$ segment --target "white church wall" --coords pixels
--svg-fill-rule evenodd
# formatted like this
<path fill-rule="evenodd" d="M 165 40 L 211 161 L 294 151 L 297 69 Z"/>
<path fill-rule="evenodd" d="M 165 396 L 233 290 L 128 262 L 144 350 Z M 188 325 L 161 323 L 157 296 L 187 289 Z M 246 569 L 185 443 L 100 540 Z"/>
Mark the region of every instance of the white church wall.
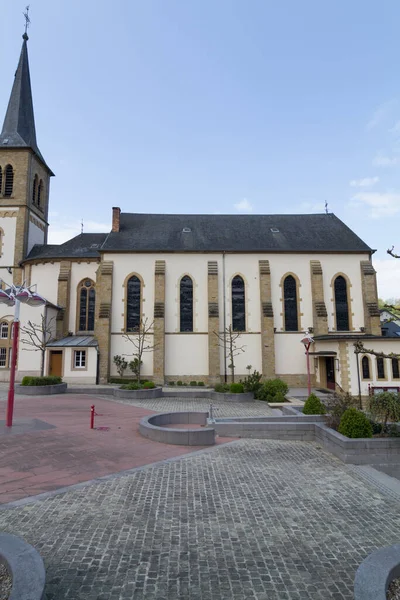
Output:
<path fill-rule="evenodd" d="M 201 335 L 185 333 L 187 334 L 166 335 L 165 340 L 165 372 L 167 376 L 208 376 L 208 334 Z"/>
<path fill-rule="evenodd" d="M 18 208 L 12 207 L 13 208 L 3 207 L 2 206 L 0 215 L 16 215 L 14 216 L 0 216 L 0 227 L 3 233 L 0 243 L 0 265 L 5 266 L 12 266 L 14 262 L 15 239 Z M 10 278 L 6 272 L 0 274 L 5 279 Z"/>
<path fill-rule="evenodd" d="M 58 280 L 60 265 L 59 261 L 52 263 L 32 264 L 31 275 L 31 285 L 36 284 L 38 293 L 49 301 L 56 305 L 57 304 L 58 284 Z"/>
<path fill-rule="evenodd" d="M 275 372 L 280 375 L 287 374 L 307 374 L 307 364 L 304 346 L 301 342 L 302 337 L 304 337 L 303 333 L 283 333 L 275 336 Z M 314 368 L 313 361 L 310 360 L 311 370 L 312 374 Z"/>
<path fill-rule="evenodd" d="M 88 384 L 93 383 L 94 385 L 96 381 L 97 365 L 97 349 L 93 347 L 82 348 L 84 347 L 75 348 L 65 347 L 63 350 L 63 380 L 65 383 L 76 384 Z M 81 369 L 74 368 L 74 354 L 75 350 L 86 350 L 86 367 Z"/>
<path fill-rule="evenodd" d="M 385 379 L 378 379 L 376 356 L 372 355 L 368 355 L 370 363 L 370 380 L 364 380 L 362 376 L 362 369 L 361 360 L 364 355 L 359 354 L 359 366 L 361 390 L 361 394 L 364 396 L 368 395 L 368 384 L 377 387 L 400 387 L 400 379 L 393 378 L 391 359 L 384 357 Z M 394 353 L 400 356 L 400 339 L 393 338 L 390 342 L 386 337 L 387 341 L 365 340 L 364 345 L 367 349 L 372 349 L 377 352 L 382 352 L 386 354 Z M 353 344 L 355 342 L 348 342 L 348 352 L 350 365 L 351 385 L 353 394 L 358 394 L 358 381 L 357 362 Z"/>
<path fill-rule="evenodd" d="M 110 355 L 110 373 L 112 377 L 117 377 L 119 376 L 115 365 L 113 361 L 114 356 L 119 355 L 123 356 L 128 363 L 135 358 L 133 355 L 136 350 L 133 344 L 124 338 L 122 334 L 111 334 Z M 153 373 L 153 351 L 143 353 L 142 360 L 143 364 L 141 370 L 142 377 L 150 376 L 151 377 Z M 134 375 L 128 366 L 124 374 L 124 377 L 134 377 Z M 151 345 L 153 336 L 149 336 L 149 342 Z"/>
<path fill-rule="evenodd" d="M 43 244 L 45 239 L 45 232 L 39 227 L 31 221 L 29 223 L 28 235 L 28 239 L 27 252 L 28 254 L 35 244 Z"/>
<path fill-rule="evenodd" d="M 77 288 L 81 281 L 85 279 L 90 279 L 96 284 L 96 272 L 99 266 L 97 262 L 88 261 L 79 263 L 73 262 L 71 269 L 70 292 L 69 323 L 69 330 L 76 334 L 78 325 L 76 316 L 77 312 L 78 302 Z"/>
<path fill-rule="evenodd" d="M 17 373 L 16 379 L 20 381 L 23 376 L 40 376 L 41 362 L 41 352 L 38 350 L 35 351 L 31 345 L 24 343 L 24 339 L 29 341 L 29 336 L 21 330 L 20 334 Z M 42 316 L 44 313 L 44 307 L 32 307 L 26 304 L 20 304 L 20 318 L 21 328 L 26 327 L 29 321 L 34 325 L 40 328 Z"/>

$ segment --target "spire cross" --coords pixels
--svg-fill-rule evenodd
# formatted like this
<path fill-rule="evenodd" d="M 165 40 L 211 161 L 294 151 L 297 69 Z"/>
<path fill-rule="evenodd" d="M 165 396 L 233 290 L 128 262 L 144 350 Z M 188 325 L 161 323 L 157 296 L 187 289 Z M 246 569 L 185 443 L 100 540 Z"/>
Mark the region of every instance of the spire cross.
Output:
<path fill-rule="evenodd" d="M 30 24 L 29 11 L 30 5 L 26 6 L 26 12 L 23 13 L 23 14 L 25 18 L 25 35 L 27 35 L 27 30 Z"/>
<path fill-rule="evenodd" d="M 328 213 L 328 203 L 329 202 L 325 201 L 325 211 L 327 215 Z"/>

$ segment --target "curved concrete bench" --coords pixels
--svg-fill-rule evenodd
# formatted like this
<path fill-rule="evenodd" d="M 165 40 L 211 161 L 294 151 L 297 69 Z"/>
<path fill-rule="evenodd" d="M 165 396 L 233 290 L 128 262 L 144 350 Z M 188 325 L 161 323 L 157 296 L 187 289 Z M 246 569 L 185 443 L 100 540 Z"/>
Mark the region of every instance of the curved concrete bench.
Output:
<path fill-rule="evenodd" d="M 174 412 L 172 413 L 162 413 L 145 417 L 140 421 L 139 428 L 140 433 L 145 437 L 154 441 L 170 444 L 194 446 L 202 446 L 215 444 L 215 428 L 206 427 L 199 429 L 167 428 L 166 425 L 181 424 L 192 424 L 207 425 L 208 412 Z"/>
<path fill-rule="evenodd" d="M 361 564 L 356 573 L 354 589 L 354 600 L 386 600 L 386 593 L 389 586 L 392 581 L 400 576 L 400 544 L 383 548 L 369 555 Z"/>
<path fill-rule="evenodd" d="M 118 389 L 114 389 L 114 397 L 125 399 L 129 400 L 129 399 L 133 400 L 138 399 L 147 399 L 160 398 L 162 395 L 162 388 L 160 387 L 150 389 L 130 390 Z"/>
<path fill-rule="evenodd" d="M 27 386 L 17 385 L 15 389 L 16 393 L 22 395 L 32 395 L 37 396 L 61 394 L 65 393 L 67 390 L 67 383 L 63 383 L 59 384 L 42 386 Z"/>
<path fill-rule="evenodd" d="M 6 566 L 12 577 L 12 589 L 8 600 L 41 600 L 44 598 L 45 576 L 45 570 L 42 558 L 34 548 L 18 537 L 8 534 L 0 533 L 0 562 Z"/>

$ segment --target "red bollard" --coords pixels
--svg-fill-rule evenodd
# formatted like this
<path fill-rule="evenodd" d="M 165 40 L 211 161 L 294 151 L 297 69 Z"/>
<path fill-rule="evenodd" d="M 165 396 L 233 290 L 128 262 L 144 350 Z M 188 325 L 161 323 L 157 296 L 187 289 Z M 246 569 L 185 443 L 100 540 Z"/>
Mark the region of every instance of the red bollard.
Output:
<path fill-rule="evenodd" d="M 90 419 L 90 428 L 93 429 L 94 429 L 94 425 L 95 409 L 95 405 L 92 405 L 90 411 L 91 412 Z"/>

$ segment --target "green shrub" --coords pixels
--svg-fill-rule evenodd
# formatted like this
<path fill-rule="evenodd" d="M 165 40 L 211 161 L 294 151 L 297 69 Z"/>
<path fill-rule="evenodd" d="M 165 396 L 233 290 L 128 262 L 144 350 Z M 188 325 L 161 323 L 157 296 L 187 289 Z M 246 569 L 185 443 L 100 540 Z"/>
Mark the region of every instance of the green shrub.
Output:
<path fill-rule="evenodd" d="M 326 410 L 324 405 L 321 401 L 316 395 L 312 393 L 307 399 L 304 405 L 303 410 L 303 414 L 308 415 L 322 415 L 326 413 Z"/>
<path fill-rule="evenodd" d="M 114 377 L 110 377 L 109 379 L 109 383 L 120 384 L 128 384 L 134 381 L 136 381 L 132 378 L 124 378 Z"/>
<path fill-rule="evenodd" d="M 229 389 L 230 393 L 244 393 L 244 387 L 242 383 L 231 383 Z"/>
<path fill-rule="evenodd" d="M 271 398 L 267 401 L 269 402 L 276 403 L 281 403 L 286 402 L 285 396 L 282 393 L 278 392 L 275 396 L 269 397 Z"/>
<path fill-rule="evenodd" d="M 190 386 L 194 387 L 192 386 L 197 386 L 197 381 L 191 381 L 190 384 Z"/>
<path fill-rule="evenodd" d="M 215 391 L 219 393 L 225 393 L 229 391 L 229 387 L 227 384 L 221 383 L 217 383 L 214 388 Z"/>
<path fill-rule="evenodd" d="M 248 373 L 250 374 L 243 380 L 240 380 L 240 383 L 242 383 L 244 387 L 244 391 L 247 392 L 252 392 L 256 393 L 260 388 L 262 385 L 261 380 L 262 376 L 259 372 L 255 370 L 252 374 Z"/>
<path fill-rule="evenodd" d="M 143 387 L 137 382 L 131 381 L 130 383 L 121 385 L 120 388 L 121 389 L 133 391 L 134 390 L 139 390 Z"/>
<path fill-rule="evenodd" d="M 370 419 L 372 430 L 373 435 L 377 435 L 381 433 L 382 431 L 382 425 L 374 420 L 372 419 Z"/>
<path fill-rule="evenodd" d="M 22 379 L 21 386 L 45 386 L 61 384 L 62 382 L 62 378 L 58 376 L 54 376 L 34 377 L 26 376 Z"/>
<path fill-rule="evenodd" d="M 337 392 L 330 396 L 327 402 L 327 411 L 328 415 L 326 421 L 327 425 L 337 431 L 339 427 L 341 418 L 345 411 L 349 408 L 357 408 L 359 405 L 359 401 L 357 397 L 353 397 L 350 393 L 346 393 Z"/>
<path fill-rule="evenodd" d="M 197 384 L 199 386 L 203 386 L 206 384 L 202 381 L 198 381 Z"/>
<path fill-rule="evenodd" d="M 396 422 L 400 421 L 400 396 L 398 393 L 388 392 L 382 392 L 382 393 L 372 396 L 369 401 L 369 409 L 372 415 L 380 421 L 381 420 L 383 432 L 386 432 L 387 428 L 387 422 L 390 421 Z"/>
<path fill-rule="evenodd" d="M 178 386 L 182 386 L 183 384 L 184 383 L 180 380 L 178 380 L 177 383 Z"/>
<path fill-rule="evenodd" d="M 175 386 L 175 381 L 170 381 L 168 384 L 168 385 L 173 386 Z"/>
<path fill-rule="evenodd" d="M 349 438 L 372 438 L 372 427 L 370 422 L 364 413 L 354 408 L 349 408 L 344 413 L 341 419 L 338 431 L 343 435 Z"/>
<path fill-rule="evenodd" d="M 113 361 L 116 366 L 116 369 L 121 378 L 122 377 L 128 365 L 127 360 L 126 362 L 125 358 L 120 355 L 116 355 L 113 357 Z"/>
<path fill-rule="evenodd" d="M 142 386 L 143 389 L 154 389 L 156 387 L 154 383 L 155 382 L 147 381 L 143 383 Z"/>
<path fill-rule="evenodd" d="M 271 402 L 274 402 L 273 398 L 279 395 L 285 396 L 288 391 L 288 385 L 280 379 L 276 378 L 277 379 L 270 379 L 264 382 L 261 386 L 255 393 L 255 397 L 260 400 Z"/>

